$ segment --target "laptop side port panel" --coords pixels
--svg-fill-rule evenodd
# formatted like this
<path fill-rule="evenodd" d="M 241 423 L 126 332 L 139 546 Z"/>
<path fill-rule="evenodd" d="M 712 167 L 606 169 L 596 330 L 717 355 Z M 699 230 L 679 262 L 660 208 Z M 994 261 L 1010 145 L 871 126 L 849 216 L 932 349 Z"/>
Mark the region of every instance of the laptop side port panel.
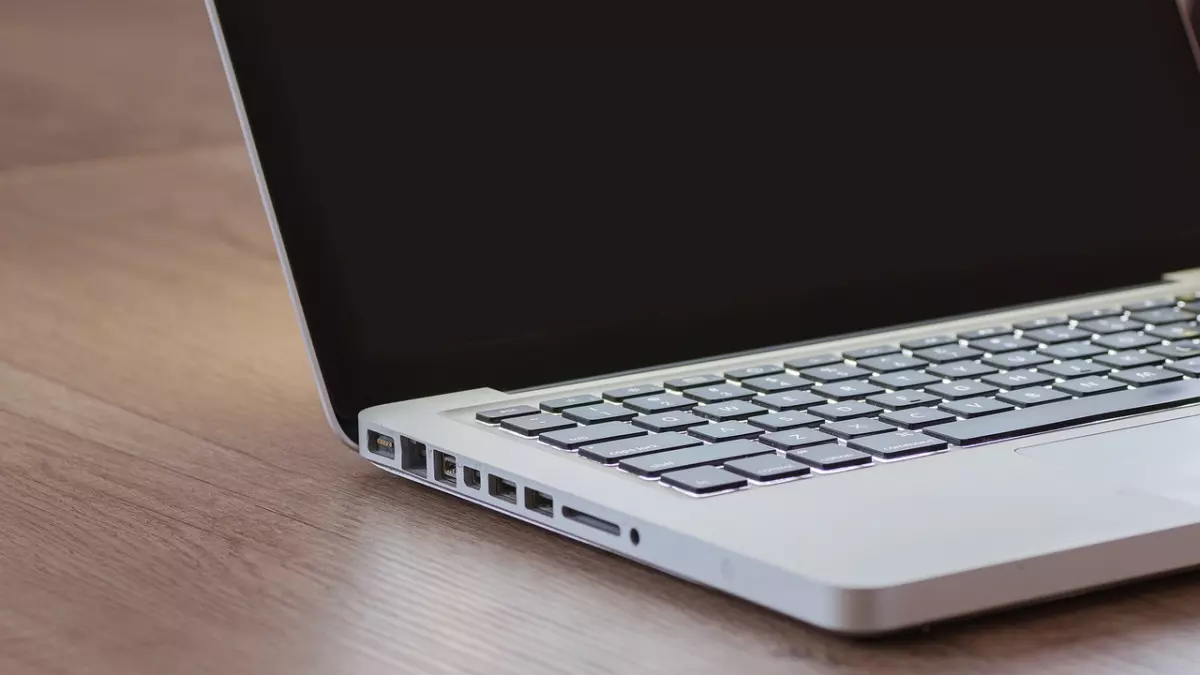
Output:
<path fill-rule="evenodd" d="M 547 486 L 528 483 L 520 477 L 504 473 L 474 459 L 385 429 L 368 429 L 362 455 L 389 472 L 466 498 L 534 524 L 550 527 L 564 534 L 610 548 L 637 547 L 641 542 L 642 536 L 635 523 L 626 522 L 622 516 L 596 505 L 580 502 L 568 495 L 558 494 Z"/>

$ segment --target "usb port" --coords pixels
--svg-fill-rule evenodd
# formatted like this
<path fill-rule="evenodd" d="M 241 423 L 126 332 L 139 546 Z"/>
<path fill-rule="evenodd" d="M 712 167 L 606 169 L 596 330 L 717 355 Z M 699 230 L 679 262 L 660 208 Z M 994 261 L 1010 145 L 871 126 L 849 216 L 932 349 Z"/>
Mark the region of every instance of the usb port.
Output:
<path fill-rule="evenodd" d="M 553 498 L 546 494 L 530 488 L 525 488 L 525 507 L 530 510 L 540 513 L 548 517 L 553 517 L 554 513 L 554 505 Z"/>
<path fill-rule="evenodd" d="M 479 470 L 475 468 L 467 466 L 462 467 L 463 475 L 463 484 L 470 489 L 479 490 L 481 486 L 481 474 Z"/>
<path fill-rule="evenodd" d="M 434 479 L 451 487 L 457 487 L 458 471 L 457 457 L 440 451 L 435 450 L 433 454 L 434 458 Z"/>
<path fill-rule="evenodd" d="M 489 475 L 488 479 L 489 489 L 489 494 L 498 499 L 515 504 L 516 502 L 516 486 L 514 482 L 494 475 Z"/>
<path fill-rule="evenodd" d="M 395 445 L 392 438 L 374 431 L 368 430 L 368 439 L 367 448 L 369 452 L 389 459 L 395 459 Z"/>
<path fill-rule="evenodd" d="M 424 477 L 427 475 L 427 465 L 428 461 L 426 445 L 409 438 L 401 436 L 401 469 L 414 474 Z"/>

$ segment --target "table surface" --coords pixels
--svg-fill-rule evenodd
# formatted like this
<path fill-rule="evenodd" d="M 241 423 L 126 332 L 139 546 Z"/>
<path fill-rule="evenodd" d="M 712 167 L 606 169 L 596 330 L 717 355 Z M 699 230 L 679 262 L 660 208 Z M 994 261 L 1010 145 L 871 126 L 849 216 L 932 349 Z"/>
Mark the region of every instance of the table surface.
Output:
<path fill-rule="evenodd" d="M 728 673 L 1195 673 L 1200 663 L 1200 575 L 1191 574 L 870 642 L 846 640 L 380 473 L 335 440 L 323 419 L 204 14 L 198 0 L 7 0 L 0 34 L 0 673 L 372 673 L 376 672 L 597 673 L 645 672 Z"/>

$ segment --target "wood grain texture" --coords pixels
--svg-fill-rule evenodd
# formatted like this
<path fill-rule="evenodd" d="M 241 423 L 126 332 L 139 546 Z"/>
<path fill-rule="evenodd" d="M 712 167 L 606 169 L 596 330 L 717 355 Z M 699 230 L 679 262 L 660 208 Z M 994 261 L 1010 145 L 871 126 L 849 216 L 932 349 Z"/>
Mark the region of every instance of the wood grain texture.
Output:
<path fill-rule="evenodd" d="M 83 2 L 11 0 L 0 24 L 0 674 L 53 673 L 539 673 L 1017 673 L 1114 675 L 1196 672 L 1200 648 L 1200 574 L 1184 576 L 941 627 L 925 633 L 868 642 L 841 640 L 776 615 L 374 471 L 336 441 L 325 425 L 199 3 L 189 0 Z M 116 44 L 128 53 L 95 55 Z"/>

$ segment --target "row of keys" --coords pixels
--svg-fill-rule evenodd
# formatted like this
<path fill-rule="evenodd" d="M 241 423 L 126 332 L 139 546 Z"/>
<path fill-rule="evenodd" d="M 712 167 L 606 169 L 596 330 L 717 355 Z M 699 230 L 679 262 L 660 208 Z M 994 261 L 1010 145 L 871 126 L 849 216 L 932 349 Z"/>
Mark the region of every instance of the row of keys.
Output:
<path fill-rule="evenodd" d="M 770 433 L 736 422 L 751 435 L 726 442 L 703 443 L 703 437 L 675 432 L 653 434 L 629 424 L 618 422 L 542 433 L 542 440 L 561 448 L 577 450 L 582 457 L 607 464 L 614 464 L 628 472 L 698 494 L 706 494 L 744 486 L 746 480 L 764 482 L 801 477 L 811 470 L 832 471 L 870 464 L 875 459 L 895 459 L 945 450 L 949 444 L 962 446 L 1052 430 L 1080 424 L 1200 402 L 1200 381 L 1185 381 L 1166 386 L 1126 389 L 1080 398 L 1068 398 L 1058 403 L 955 421 L 955 416 L 931 409 L 913 409 L 884 414 L 881 418 L 906 427 L 901 429 L 876 419 L 863 419 L 815 429 L 804 427 Z M 703 467 L 707 470 L 681 473 Z"/>
<path fill-rule="evenodd" d="M 737 436 L 820 424 L 844 438 L 853 436 L 838 433 L 838 423 L 879 414 L 886 409 L 892 410 L 893 419 L 884 414 L 880 419 L 890 422 L 906 417 L 895 412 L 935 405 L 952 417 L 970 418 L 1010 410 L 1016 407 L 1034 407 L 1073 397 L 1087 397 L 1127 388 L 1178 381 L 1198 371 L 1200 358 L 1164 368 L 1144 367 L 1121 370 L 1102 376 L 1093 373 L 1061 380 L 1041 371 L 1013 371 L 976 380 L 955 380 L 927 385 L 924 389 L 887 392 L 865 381 L 830 385 L 841 390 L 841 399 L 804 391 L 774 396 L 774 400 L 787 409 L 769 408 L 751 401 L 737 400 L 705 405 L 671 394 L 659 395 L 667 404 L 654 415 L 643 418 L 635 410 L 609 403 L 566 409 L 561 415 L 542 413 L 528 405 L 478 413 L 480 421 L 498 420 L 503 429 L 531 437 L 558 430 L 609 422 L 632 422 L 650 431 L 676 431 L 706 426 L 694 432 L 710 443 L 730 439 L 729 432 L 738 431 Z M 725 423 L 745 421 L 758 429 L 720 426 Z M 1083 361 L 1082 366 L 1095 365 Z"/>
<path fill-rule="evenodd" d="M 1067 317 L 1053 317 L 926 339 L 788 361 L 783 367 L 774 364 L 749 366 L 725 372 L 674 378 L 658 385 L 645 384 L 544 401 L 539 409 L 524 405 L 477 414 L 480 420 L 548 443 L 695 494 L 743 487 L 746 481 L 767 482 L 804 476 L 810 468 L 822 471 L 868 465 L 875 458 L 886 459 L 972 443 L 939 437 L 934 431 L 979 419 L 997 420 L 1032 409 L 1055 410 L 1059 403 L 1099 398 L 1200 375 L 1200 350 L 1192 302 L 1181 304 L 1164 300 Z M 727 458 L 735 443 L 761 454 Z M 644 471 L 640 466 L 651 456 L 662 471 Z"/>

